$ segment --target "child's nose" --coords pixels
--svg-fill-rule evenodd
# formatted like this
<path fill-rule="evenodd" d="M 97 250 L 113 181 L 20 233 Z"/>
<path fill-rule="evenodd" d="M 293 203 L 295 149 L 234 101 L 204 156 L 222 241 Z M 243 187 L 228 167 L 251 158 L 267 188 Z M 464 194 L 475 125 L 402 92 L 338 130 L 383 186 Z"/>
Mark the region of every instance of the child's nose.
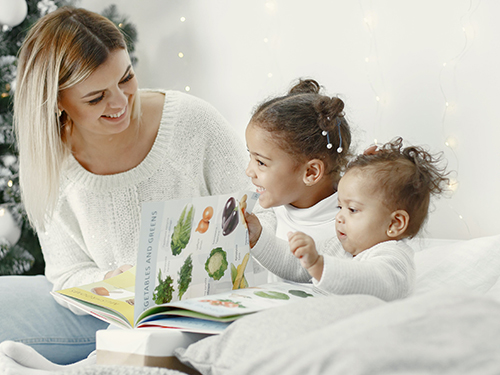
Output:
<path fill-rule="evenodd" d="M 253 178 L 255 177 L 255 174 L 251 165 L 251 161 L 250 161 L 247 167 L 245 172 L 248 177 Z"/>
<path fill-rule="evenodd" d="M 335 218 L 337 223 L 343 223 L 344 221 L 343 215 L 339 212 L 336 216 L 336 218 Z"/>

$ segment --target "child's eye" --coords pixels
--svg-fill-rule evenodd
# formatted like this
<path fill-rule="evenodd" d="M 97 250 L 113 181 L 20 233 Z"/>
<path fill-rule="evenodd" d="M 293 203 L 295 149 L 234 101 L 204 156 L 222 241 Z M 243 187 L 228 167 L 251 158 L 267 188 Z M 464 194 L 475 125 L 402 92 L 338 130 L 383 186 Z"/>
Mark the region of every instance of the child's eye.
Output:
<path fill-rule="evenodd" d="M 88 102 L 90 105 L 94 105 L 99 103 L 104 97 L 104 92 L 103 92 L 100 97 L 99 97 Z"/>
<path fill-rule="evenodd" d="M 260 166 L 265 166 L 265 163 L 261 162 L 260 160 L 256 159 L 256 161 L 259 167 Z"/>
<path fill-rule="evenodd" d="M 351 207 L 349 207 L 349 211 L 352 213 L 355 213 L 359 211 L 355 208 Z"/>

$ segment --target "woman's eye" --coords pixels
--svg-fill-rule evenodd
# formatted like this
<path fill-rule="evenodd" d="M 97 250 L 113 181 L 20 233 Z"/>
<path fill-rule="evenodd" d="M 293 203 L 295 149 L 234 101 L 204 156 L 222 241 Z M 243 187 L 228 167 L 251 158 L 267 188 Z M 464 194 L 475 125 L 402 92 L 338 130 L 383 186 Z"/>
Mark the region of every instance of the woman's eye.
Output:
<path fill-rule="evenodd" d="M 134 76 L 134 74 L 132 73 L 128 73 L 130 74 L 126 77 L 124 77 L 126 78 L 119 83 L 122 84 L 123 84 L 131 80 Z"/>
<path fill-rule="evenodd" d="M 100 102 L 104 97 L 104 93 L 102 93 L 101 96 L 97 97 L 97 98 L 92 100 L 88 102 L 89 104 L 94 105 Z"/>

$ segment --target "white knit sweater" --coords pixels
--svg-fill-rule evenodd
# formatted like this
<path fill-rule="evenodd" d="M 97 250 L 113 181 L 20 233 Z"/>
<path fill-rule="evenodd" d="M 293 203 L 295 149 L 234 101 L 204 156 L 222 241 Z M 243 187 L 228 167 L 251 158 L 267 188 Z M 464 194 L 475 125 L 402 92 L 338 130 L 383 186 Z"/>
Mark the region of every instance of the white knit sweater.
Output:
<path fill-rule="evenodd" d="M 321 221 L 320 226 L 324 226 L 323 233 L 314 233 L 309 225 L 300 225 L 307 222 L 308 214 L 311 223 L 318 223 L 318 211 L 324 212 L 324 208 L 331 206 L 331 202 L 324 200 L 311 208 L 299 213 L 287 209 L 287 223 L 278 223 L 282 215 L 278 215 L 272 210 L 255 209 L 263 228 L 261 235 L 257 243 L 252 249 L 253 256 L 268 270 L 281 278 L 298 282 L 312 282 L 319 288 L 330 293 L 341 294 L 369 294 L 385 300 L 392 300 L 406 297 L 413 291 L 415 282 L 414 251 L 403 241 L 389 241 L 378 244 L 373 247 L 362 252 L 354 257 L 344 250 L 334 231 L 334 224 L 329 220 L 328 215 L 321 215 Z M 276 229 L 284 226 L 304 232 L 312 236 L 315 241 L 318 252 L 324 256 L 324 267 L 321 280 L 312 279 L 308 272 L 302 267 L 299 260 L 291 253 L 288 241 L 283 238 L 284 232 Z M 331 208 L 330 219 L 335 217 L 337 210 Z M 329 223 L 333 226 L 333 230 L 327 230 Z M 324 207 L 315 207 L 319 205 Z"/>
<path fill-rule="evenodd" d="M 63 173 L 59 199 L 54 215 L 45 232 L 38 233 L 46 264 L 45 275 L 54 285 L 54 290 L 85 284 L 101 280 L 107 272 L 125 264 L 136 264 L 141 206 L 142 202 L 229 193 L 251 188 L 250 180 L 245 176 L 245 169 L 248 158 L 242 141 L 219 113 L 206 102 L 189 95 L 173 91 L 161 91 L 166 95 L 161 122 L 154 145 L 144 160 L 136 167 L 128 171 L 112 175 L 98 175 L 88 172 L 71 156 Z"/>

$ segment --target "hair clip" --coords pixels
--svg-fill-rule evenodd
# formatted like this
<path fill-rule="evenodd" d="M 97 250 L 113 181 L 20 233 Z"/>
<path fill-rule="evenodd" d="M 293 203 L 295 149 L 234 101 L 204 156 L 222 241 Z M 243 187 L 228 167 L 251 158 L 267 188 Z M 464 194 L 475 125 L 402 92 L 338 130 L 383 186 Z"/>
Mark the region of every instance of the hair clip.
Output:
<path fill-rule="evenodd" d="M 327 148 L 330 149 L 333 147 L 333 146 L 330 141 L 329 137 L 329 133 L 327 131 L 323 130 L 322 133 L 322 135 L 327 137 Z"/>
<path fill-rule="evenodd" d="M 343 150 L 342 146 L 342 142 L 341 127 L 340 129 L 341 124 L 341 120 L 339 118 L 337 124 L 337 125 L 339 133 L 339 147 L 337 149 L 337 153 L 341 154 Z"/>
<path fill-rule="evenodd" d="M 337 125 L 339 133 L 339 146 L 336 151 L 340 154 L 343 150 L 342 145 L 342 138 L 340 124 L 341 126 L 341 120 L 338 120 Z M 327 148 L 330 149 L 333 147 L 332 143 L 330 142 L 329 135 L 328 131 L 324 130 L 322 131 L 322 135 L 327 137 Z"/>

